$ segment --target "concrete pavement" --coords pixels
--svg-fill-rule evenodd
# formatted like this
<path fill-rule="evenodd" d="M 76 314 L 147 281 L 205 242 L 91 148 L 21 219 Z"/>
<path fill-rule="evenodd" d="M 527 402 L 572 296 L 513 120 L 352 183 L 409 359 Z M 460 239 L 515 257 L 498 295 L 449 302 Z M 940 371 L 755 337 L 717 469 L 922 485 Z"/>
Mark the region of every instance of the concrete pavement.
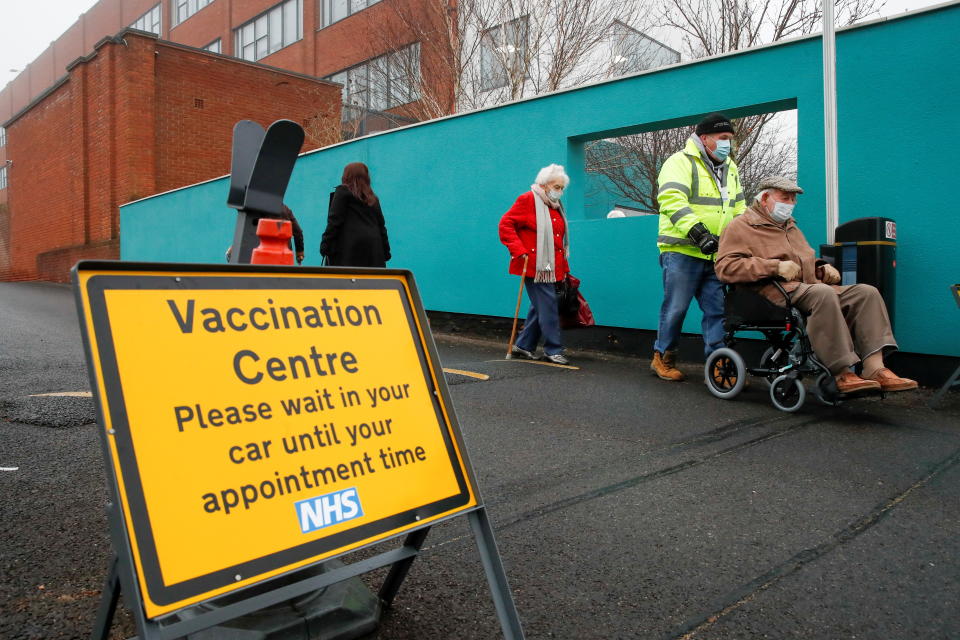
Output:
<path fill-rule="evenodd" d="M 689 383 L 669 384 L 649 376 L 647 360 L 574 353 L 577 371 L 502 360 L 502 344 L 439 336 L 438 343 L 444 367 L 486 374 L 488 379 L 451 374 L 451 391 L 528 638 L 960 638 L 956 607 L 960 599 L 960 401 L 954 392 L 937 412 L 923 405 L 931 391 L 824 407 L 811 400 L 796 415 L 776 412 L 759 383 L 731 403 L 710 397 L 692 364 Z M 0 473 L 0 638 L 77 638 L 89 635 L 110 550 L 102 504 L 106 501 L 100 447 L 89 398 L 27 397 L 32 393 L 88 390 L 71 290 L 54 285 L 0 284 L 0 467 L 18 469 Z M 500 631 L 475 546 L 464 518 L 434 527 L 400 594 L 373 638 L 495 638 Z M 129 616 L 120 615 L 114 638 L 133 635 Z"/>

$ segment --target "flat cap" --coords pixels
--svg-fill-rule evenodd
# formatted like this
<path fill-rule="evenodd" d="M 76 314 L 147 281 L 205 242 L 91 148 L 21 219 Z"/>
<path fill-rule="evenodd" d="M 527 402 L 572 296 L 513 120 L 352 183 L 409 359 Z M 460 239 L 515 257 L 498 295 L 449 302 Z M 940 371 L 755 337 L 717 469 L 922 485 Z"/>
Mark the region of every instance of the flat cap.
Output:
<path fill-rule="evenodd" d="M 757 190 L 759 192 L 768 189 L 777 189 L 785 192 L 792 193 L 802 194 L 803 190 L 798 184 L 791 179 L 783 176 L 775 175 L 763 177 L 758 185 Z"/>

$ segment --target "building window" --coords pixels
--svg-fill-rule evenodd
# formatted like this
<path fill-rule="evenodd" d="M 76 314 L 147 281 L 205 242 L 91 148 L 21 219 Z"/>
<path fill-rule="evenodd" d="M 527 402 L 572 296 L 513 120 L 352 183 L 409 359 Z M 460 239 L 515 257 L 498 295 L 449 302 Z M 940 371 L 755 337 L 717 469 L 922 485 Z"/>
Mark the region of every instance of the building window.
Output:
<path fill-rule="evenodd" d="M 528 18 L 524 16 L 485 31 L 482 36 L 480 61 L 481 83 L 480 89 L 484 91 L 507 86 L 511 78 L 519 74 L 526 75 Z"/>
<path fill-rule="evenodd" d="M 159 2 L 137 19 L 130 27 L 139 30 L 153 33 L 157 35 L 161 35 L 161 5 Z"/>
<path fill-rule="evenodd" d="M 219 54 L 222 53 L 221 48 L 221 39 L 219 38 L 212 42 L 202 48 L 205 50 Z"/>
<path fill-rule="evenodd" d="M 420 43 L 415 43 L 397 51 L 368 60 L 363 63 L 329 76 L 325 79 L 342 84 L 343 120 L 352 120 L 359 116 L 361 111 L 383 111 L 415 101 L 420 98 Z"/>
<path fill-rule="evenodd" d="M 325 27 L 332 24 L 379 2 L 381 0 L 319 0 L 321 17 L 321 26 Z"/>
<path fill-rule="evenodd" d="M 7 188 L 7 166 L 2 166 L 0 169 L 0 190 Z"/>
<path fill-rule="evenodd" d="M 613 24 L 614 41 L 612 62 L 615 71 L 619 74 L 632 73 L 648 70 L 680 62 L 680 53 L 619 21 Z"/>
<path fill-rule="evenodd" d="M 4 127 L 0 127 L 0 148 L 6 146 L 6 132 Z"/>
<path fill-rule="evenodd" d="M 244 60 L 257 61 L 303 38 L 302 0 L 287 0 L 241 26 L 235 30 L 236 38 L 235 54 Z"/>
<path fill-rule="evenodd" d="M 171 4 L 173 16 L 172 21 L 173 26 L 176 26 L 183 22 L 203 8 L 210 4 L 214 0 L 173 0 Z"/>

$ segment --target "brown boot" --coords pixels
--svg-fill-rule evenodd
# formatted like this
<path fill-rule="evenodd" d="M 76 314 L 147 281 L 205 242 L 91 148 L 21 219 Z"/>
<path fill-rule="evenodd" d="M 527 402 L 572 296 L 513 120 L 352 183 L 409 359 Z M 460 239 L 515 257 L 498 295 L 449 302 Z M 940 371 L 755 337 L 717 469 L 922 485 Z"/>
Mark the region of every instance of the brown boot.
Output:
<path fill-rule="evenodd" d="M 676 361 L 676 351 L 669 351 L 662 353 L 655 351 L 653 359 L 651 363 L 651 371 L 661 379 L 671 381 L 684 381 L 685 375 L 675 367 Z"/>
<path fill-rule="evenodd" d="M 881 387 L 880 383 L 872 380 L 866 380 L 861 378 L 851 371 L 845 371 L 835 377 L 837 388 L 840 393 L 850 393 L 874 390 L 879 391 Z"/>

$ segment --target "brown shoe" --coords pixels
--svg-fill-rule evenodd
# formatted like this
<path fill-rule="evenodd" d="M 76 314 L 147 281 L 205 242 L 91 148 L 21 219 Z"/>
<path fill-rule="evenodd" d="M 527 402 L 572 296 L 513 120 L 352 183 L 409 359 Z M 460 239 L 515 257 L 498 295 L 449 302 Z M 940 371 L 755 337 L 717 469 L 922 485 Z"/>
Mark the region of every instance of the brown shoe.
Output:
<path fill-rule="evenodd" d="M 918 383 L 913 380 L 899 377 L 888 368 L 881 368 L 869 379 L 880 384 L 881 388 L 884 392 L 896 392 L 918 389 Z"/>
<path fill-rule="evenodd" d="M 670 351 L 662 353 L 655 351 L 653 359 L 651 363 L 651 371 L 661 379 L 671 381 L 684 381 L 685 375 L 675 367 L 676 359 L 676 352 Z"/>
<path fill-rule="evenodd" d="M 868 380 L 861 378 L 851 371 L 845 371 L 835 377 L 838 390 L 841 393 L 852 393 L 864 391 L 880 390 L 881 386 L 879 382 L 872 380 Z"/>

